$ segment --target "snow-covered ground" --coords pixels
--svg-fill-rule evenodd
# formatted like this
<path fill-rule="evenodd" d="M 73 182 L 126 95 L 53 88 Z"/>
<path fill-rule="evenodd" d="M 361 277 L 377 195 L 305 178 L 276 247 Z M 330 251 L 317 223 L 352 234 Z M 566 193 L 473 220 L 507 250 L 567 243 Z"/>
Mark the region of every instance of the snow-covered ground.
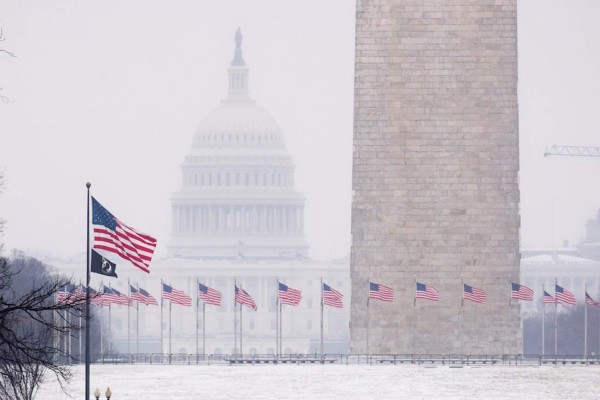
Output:
<path fill-rule="evenodd" d="M 108 385 L 113 393 L 112 400 L 157 400 L 228 399 L 241 398 L 250 400 L 267 399 L 285 400 L 290 399 L 467 399 L 531 399 L 549 400 L 600 399 L 600 366 L 541 367 L 521 366 L 498 366 L 451 368 L 444 366 L 430 368 L 422 366 L 392 365 L 247 365 L 243 366 L 205 365 L 91 365 L 91 383 L 92 391 L 98 386 L 103 394 Z M 77 399 L 84 399 L 84 367 L 74 367 L 74 376 L 69 387 L 70 394 Z M 36 399 L 61 399 L 66 397 L 54 383 L 49 381 L 43 385 Z"/>

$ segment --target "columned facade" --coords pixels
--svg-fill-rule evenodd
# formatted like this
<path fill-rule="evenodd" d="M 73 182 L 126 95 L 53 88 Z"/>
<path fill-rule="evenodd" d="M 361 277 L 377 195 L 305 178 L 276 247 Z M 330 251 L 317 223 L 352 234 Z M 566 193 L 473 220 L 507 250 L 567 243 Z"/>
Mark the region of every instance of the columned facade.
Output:
<path fill-rule="evenodd" d="M 258 106 L 249 96 L 248 83 L 248 69 L 242 55 L 241 45 L 242 37 L 237 34 L 235 55 L 228 69 L 228 87 L 227 96 L 218 108 L 208 115 L 201 123 L 194 137 L 192 148 L 182 164 L 182 189 L 172 196 L 172 239 L 168 247 L 170 257 L 199 258 L 255 258 L 259 259 L 286 258 L 306 258 L 308 249 L 304 234 L 304 196 L 294 189 L 294 165 L 286 149 L 281 129 L 269 114 Z"/>

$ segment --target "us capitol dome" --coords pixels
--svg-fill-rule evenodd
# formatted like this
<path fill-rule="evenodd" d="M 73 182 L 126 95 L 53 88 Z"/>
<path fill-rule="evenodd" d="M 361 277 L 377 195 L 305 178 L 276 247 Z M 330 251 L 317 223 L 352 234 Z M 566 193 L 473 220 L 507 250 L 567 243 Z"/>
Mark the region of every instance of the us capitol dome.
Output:
<path fill-rule="evenodd" d="M 242 54 L 242 36 L 238 28 L 235 37 L 235 53 L 228 70 L 228 94 L 218 107 L 202 120 L 194 136 L 191 150 L 184 159 L 182 166 L 182 188 L 172 196 L 172 234 L 168 249 L 169 257 L 192 258 L 240 258 L 249 259 L 308 258 L 308 247 L 304 233 L 304 213 L 305 197 L 294 188 L 294 165 L 286 147 L 281 129 L 272 117 L 250 98 L 248 87 L 248 68 Z"/>

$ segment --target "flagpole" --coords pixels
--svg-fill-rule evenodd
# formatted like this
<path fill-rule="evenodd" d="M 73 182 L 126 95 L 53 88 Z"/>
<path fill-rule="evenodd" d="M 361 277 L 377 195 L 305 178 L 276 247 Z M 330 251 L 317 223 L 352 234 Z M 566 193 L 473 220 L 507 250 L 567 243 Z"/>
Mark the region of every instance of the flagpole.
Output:
<path fill-rule="evenodd" d="M 199 346 L 199 296 L 197 295 L 196 298 L 196 328 L 195 332 L 196 342 L 196 359 L 198 362 Z M 199 293 L 199 282 L 197 277 L 196 282 L 196 290 L 197 294 Z M 203 323 L 204 325 L 204 321 L 203 319 Z"/>
<path fill-rule="evenodd" d="M 276 314 L 276 325 L 275 334 L 276 342 L 275 353 L 276 359 L 278 359 L 280 354 L 279 347 L 280 349 L 279 342 L 279 328 L 280 320 L 279 322 L 280 316 L 278 311 L 279 299 L 279 280 L 280 279 L 276 278 L 276 310 L 275 308 Z"/>
<path fill-rule="evenodd" d="M 416 305 L 416 275 L 413 275 L 414 281 L 413 289 L 414 289 L 413 310 L 413 341 L 412 346 L 413 350 L 413 354 L 416 354 L 416 326 L 417 322 Z"/>
<path fill-rule="evenodd" d="M 110 357 L 112 349 L 111 342 L 112 335 L 111 332 L 112 331 L 111 326 L 111 310 L 112 300 L 111 300 L 108 305 L 108 347 L 108 356 Z M 111 283 L 109 281 L 109 289 L 112 293 Z"/>
<path fill-rule="evenodd" d="M 323 311 L 324 307 L 323 300 L 323 280 L 321 277 L 321 287 L 320 285 L 321 291 L 321 311 L 320 332 L 321 336 L 320 339 L 321 361 L 323 361 L 324 350 L 323 345 Z"/>
<path fill-rule="evenodd" d="M 283 322 L 282 307 L 282 303 L 283 302 L 279 301 L 279 322 L 280 320 L 279 329 L 279 339 L 280 343 L 279 353 L 282 354 L 283 354 L 283 345 L 282 328 Z"/>
<path fill-rule="evenodd" d="M 369 294 L 367 297 L 366 318 L 366 347 L 367 363 L 369 363 L 369 337 L 370 333 L 369 324 L 370 321 L 369 318 L 370 298 Z M 370 278 L 368 281 L 368 289 L 370 292 Z"/>
<path fill-rule="evenodd" d="M 587 312 L 587 303 L 584 298 L 584 358 L 586 358 L 586 364 L 587 362 Z M 587 296 L 587 283 L 585 283 L 584 286 L 585 295 L 583 296 Z"/>
<path fill-rule="evenodd" d="M 100 354 L 102 361 L 104 358 L 104 347 L 103 343 L 104 323 L 103 324 L 104 318 L 104 305 L 102 305 L 101 312 L 101 318 L 99 322 L 100 324 Z"/>
<path fill-rule="evenodd" d="M 84 399 L 88 400 L 90 391 L 90 335 L 90 294 L 89 290 L 90 282 L 90 265 L 89 267 L 90 259 L 90 192 L 91 182 L 86 182 L 87 192 L 87 212 L 86 235 L 86 295 L 85 318 L 85 388 Z"/>
<path fill-rule="evenodd" d="M 244 349 L 242 346 L 244 338 L 243 339 L 244 331 L 244 327 L 242 319 L 242 303 L 240 303 L 240 356 L 244 357 Z M 241 286 L 240 285 L 240 290 L 242 290 Z"/>
<path fill-rule="evenodd" d="M 172 355 L 171 348 L 172 327 L 172 325 L 171 327 L 172 315 L 172 300 L 170 300 L 169 303 L 169 348 L 168 346 L 169 354 L 169 364 L 171 364 L 171 353 Z M 172 289 L 172 285 L 171 282 L 169 282 L 169 287 L 170 285 Z"/>
<path fill-rule="evenodd" d="M 206 353 L 206 341 L 205 332 L 206 324 L 205 311 L 206 303 L 204 300 L 202 304 L 203 306 L 203 322 L 202 326 L 203 332 L 203 348 L 202 346 L 203 351 L 202 352 L 203 356 L 203 360 L 204 360 Z"/>
<path fill-rule="evenodd" d="M 163 298 L 164 284 L 162 278 L 161 279 L 161 301 L 160 326 L 161 335 L 160 338 L 160 346 L 161 362 L 162 364 L 163 354 L 163 345 L 164 339 L 163 330 Z"/>
<path fill-rule="evenodd" d="M 512 276 L 513 275 L 509 274 L 509 290 L 510 288 L 508 307 L 508 326 L 511 331 L 512 331 L 511 320 L 511 308 L 512 302 L 511 304 L 512 298 Z M 507 348 L 510 346 L 506 346 L 505 349 L 509 354 L 511 349 Z"/>
<path fill-rule="evenodd" d="M 554 298 L 555 302 L 555 317 L 554 332 L 555 336 L 554 341 L 555 352 L 554 350 L 555 356 L 555 360 L 556 362 L 557 350 L 558 346 L 557 345 L 557 311 L 558 301 L 556 295 L 557 278 L 555 278 L 555 294 Z"/>
<path fill-rule="evenodd" d="M 136 302 L 136 357 L 140 356 L 139 355 L 139 296 Z M 138 295 L 140 294 L 139 283 L 138 281 L 136 285 L 137 287 L 137 291 Z M 162 325 L 162 320 L 161 323 Z"/>
<path fill-rule="evenodd" d="M 131 342 L 130 333 L 130 306 L 131 308 L 130 299 L 131 294 L 130 285 L 130 280 L 128 277 L 128 282 L 127 286 L 128 290 L 128 307 L 127 312 L 128 310 L 127 317 L 128 325 L 127 323 L 128 343 L 128 353 L 130 359 L 131 357 L 131 345 L 130 340 Z"/>
<path fill-rule="evenodd" d="M 237 309 L 236 296 L 237 282 L 235 278 L 234 279 L 234 344 L 233 353 L 236 354 L 237 346 Z"/>
<path fill-rule="evenodd" d="M 462 273 L 461 276 L 461 282 L 462 288 L 461 305 L 460 326 L 460 339 L 461 361 L 461 365 L 463 362 L 464 347 L 463 340 L 463 330 L 464 308 L 464 281 Z"/>
<path fill-rule="evenodd" d="M 545 289 L 543 284 L 542 286 L 542 291 L 543 295 L 542 304 L 542 344 L 541 355 L 544 356 L 545 352 Z"/>
<path fill-rule="evenodd" d="M 82 333 L 81 335 L 82 329 L 82 318 L 80 313 L 79 316 L 79 324 L 78 343 L 79 350 L 78 353 L 78 363 L 81 364 L 82 358 Z M 79 281 L 79 285 L 80 291 L 82 287 L 81 280 Z"/>

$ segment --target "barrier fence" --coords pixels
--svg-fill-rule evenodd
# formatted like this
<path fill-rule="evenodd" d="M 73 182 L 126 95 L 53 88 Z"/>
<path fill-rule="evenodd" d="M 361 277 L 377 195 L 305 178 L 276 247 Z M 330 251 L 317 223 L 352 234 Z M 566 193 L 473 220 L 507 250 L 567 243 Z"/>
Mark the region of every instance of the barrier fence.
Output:
<path fill-rule="evenodd" d="M 114 354 L 92 355 L 92 364 L 152 364 L 199 365 L 286 364 L 305 364 L 390 365 L 447 366 L 451 367 L 509 365 L 518 366 L 571 365 L 600 366 L 600 356 L 566 355 L 559 356 L 526 354 L 518 355 L 479 355 L 433 354 L 326 354 L 322 356 L 318 354 L 288 354 L 277 356 L 270 354 L 255 354 L 233 355 L 209 354 L 192 354 L 143 353 L 139 354 Z"/>

